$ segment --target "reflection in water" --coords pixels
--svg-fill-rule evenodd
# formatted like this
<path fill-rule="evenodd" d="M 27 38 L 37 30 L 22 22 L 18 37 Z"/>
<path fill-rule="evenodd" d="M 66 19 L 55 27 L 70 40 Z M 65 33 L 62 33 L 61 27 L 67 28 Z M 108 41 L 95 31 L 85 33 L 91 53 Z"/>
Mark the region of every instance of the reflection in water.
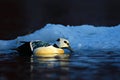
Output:
<path fill-rule="evenodd" d="M 69 68 L 68 66 L 69 62 L 69 58 L 59 58 L 61 59 L 53 58 L 40 58 L 36 57 L 38 58 L 32 58 L 31 62 L 32 60 L 31 71 L 32 71 L 31 78 L 32 80 L 36 79 L 35 80 L 39 78 L 40 79 L 44 79 L 42 80 L 46 79 L 44 80 L 49 79 L 60 79 L 64 80 L 62 79 L 66 80 L 69 78 L 66 76 L 68 72 Z M 37 72 L 38 75 L 36 75 Z"/>
<path fill-rule="evenodd" d="M 105 51 L 82 51 L 79 53 L 75 53 L 68 58 L 47 58 L 29 57 L 25 57 L 14 54 L 6 55 L 5 54 L 1 55 L 0 56 L 0 80 L 120 80 L 120 51 L 115 51 L 111 52 Z"/>

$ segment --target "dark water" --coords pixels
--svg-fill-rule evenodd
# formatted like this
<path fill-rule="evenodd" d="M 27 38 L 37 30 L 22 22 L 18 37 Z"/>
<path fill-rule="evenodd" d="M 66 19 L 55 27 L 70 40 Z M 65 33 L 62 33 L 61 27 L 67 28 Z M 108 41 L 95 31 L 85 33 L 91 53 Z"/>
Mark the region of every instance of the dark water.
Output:
<path fill-rule="evenodd" d="M 120 51 L 102 50 L 83 50 L 78 53 L 74 53 L 68 58 L 57 58 L 59 59 L 53 58 L 40 58 L 26 57 L 20 56 L 16 53 L 6 54 L 1 54 L 0 57 L 0 80 L 49 80 L 47 79 L 52 80 L 120 80 Z"/>

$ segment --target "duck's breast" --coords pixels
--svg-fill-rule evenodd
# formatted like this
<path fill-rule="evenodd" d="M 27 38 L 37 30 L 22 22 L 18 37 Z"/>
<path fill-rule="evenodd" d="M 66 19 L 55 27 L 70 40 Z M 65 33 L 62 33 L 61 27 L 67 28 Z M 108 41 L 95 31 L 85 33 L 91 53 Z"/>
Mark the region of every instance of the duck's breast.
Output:
<path fill-rule="evenodd" d="M 59 48 L 56 48 L 52 46 L 47 46 L 49 47 L 40 47 L 35 49 L 33 53 L 34 53 L 35 56 L 43 56 L 45 57 L 50 56 L 48 57 L 60 55 L 64 54 L 64 50 Z"/>

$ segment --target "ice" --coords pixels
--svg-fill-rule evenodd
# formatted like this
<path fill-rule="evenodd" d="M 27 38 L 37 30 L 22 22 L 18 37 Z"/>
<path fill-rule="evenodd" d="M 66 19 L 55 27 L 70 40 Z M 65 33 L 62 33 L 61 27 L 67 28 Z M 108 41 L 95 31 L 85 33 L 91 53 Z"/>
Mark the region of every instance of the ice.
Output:
<path fill-rule="evenodd" d="M 45 41 L 51 43 L 53 43 L 56 39 L 61 37 L 64 38 L 68 39 L 70 42 L 71 46 L 76 52 L 81 50 L 84 49 L 90 49 L 88 50 L 93 49 L 120 49 L 120 34 L 119 36 L 120 32 L 120 25 L 114 26 L 113 27 L 101 26 L 96 27 L 92 25 L 88 25 L 72 26 L 68 26 L 70 25 L 65 26 L 60 24 L 48 24 L 41 29 L 36 31 L 33 33 L 23 36 L 18 36 L 16 39 L 12 40 L 0 40 L 0 52 L 5 51 L 10 52 L 8 51 L 14 48 L 16 48 L 21 45 L 20 41 L 24 41 L 39 40 Z"/>

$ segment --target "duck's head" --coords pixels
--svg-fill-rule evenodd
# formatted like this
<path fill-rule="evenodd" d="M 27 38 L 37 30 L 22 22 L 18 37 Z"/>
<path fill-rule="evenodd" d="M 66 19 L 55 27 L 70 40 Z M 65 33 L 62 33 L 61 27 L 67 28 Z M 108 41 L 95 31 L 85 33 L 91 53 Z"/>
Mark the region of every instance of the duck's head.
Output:
<path fill-rule="evenodd" d="M 58 38 L 56 43 L 57 47 L 64 49 L 67 49 L 71 51 L 72 53 L 73 51 L 73 49 L 72 49 L 68 40 L 63 38 Z"/>

